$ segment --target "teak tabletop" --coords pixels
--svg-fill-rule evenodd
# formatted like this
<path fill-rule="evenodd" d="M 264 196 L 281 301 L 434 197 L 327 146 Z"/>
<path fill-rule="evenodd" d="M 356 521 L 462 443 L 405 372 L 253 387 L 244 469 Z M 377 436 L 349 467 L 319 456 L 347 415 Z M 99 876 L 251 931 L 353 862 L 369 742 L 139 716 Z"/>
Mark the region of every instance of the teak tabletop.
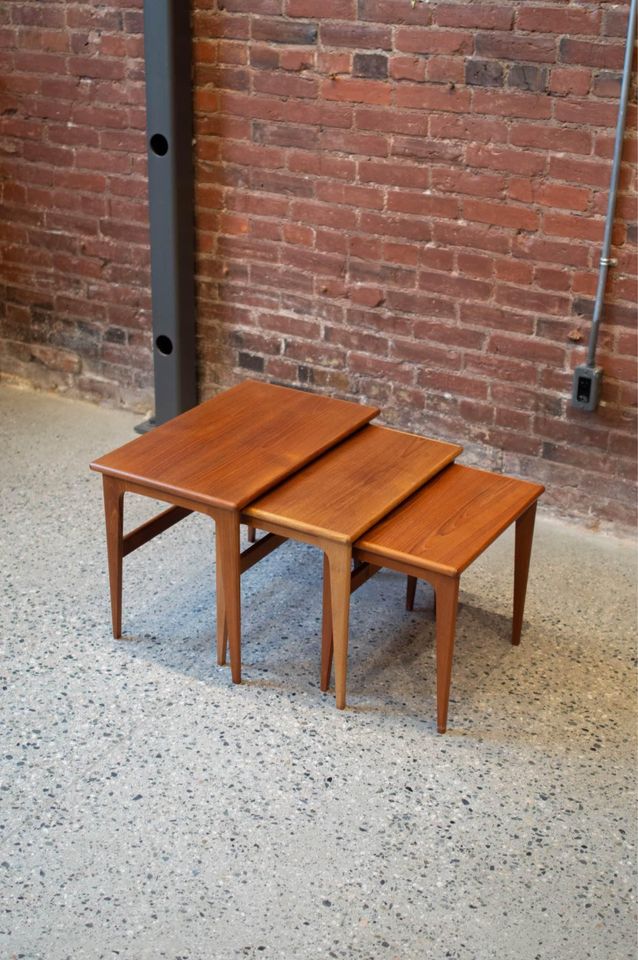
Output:
<path fill-rule="evenodd" d="M 225 509 L 239 509 L 365 424 L 380 412 L 377 408 L 306 393 L 292 389 L 255 381 L 245 381 L 98 459 L 90 465 L 93 470 L 200 503 Z"/>
<path fill-rule="evenodd" d="M 461 446 L 422 437 L 385 427 L 368 425 L 345 442 L 332 449 L 295 476 L 273 489 L 244 509 L 244 517 L 258 527 L 265 521 L 288 531 L 290 535 L 307 534 L 343 543 L 351 543 L 448 464 L 461 452 Z"/>
<path fill-rule="evenodd" d="M 337 708 L 345 707 L 351 562 L 353 541 L 450 463 L 463 450 L 459 445 L 431 440 L 384 427 L 368 426 L 323 456 L 301 472 L 248 506 L 242 513 L 244 521 L 280 537 L 289 537 L 311 543 L 324 551 L 329 574 L 336 698 Z M 218 661 L 224 662 L 225 644 L 222 636 L 222 647 L 218 649 Z"/>
<path fill-rule="evenodd" d="M 357 541 L 356 548 L 384 559 L 449 576 L 458 576 L 519 516 L 542 494 L 544 487 L 538 484 L 455 464 L 450 466 L 388 516 L 367 532 Z"/>
<path fill-rule="evenodd" d="M 211 516 L 216 524 L 218 618 L 217 623 L 218 645 L 227 632 L 230 643 L 232 677 L 236 683 L 241 679 L 240 629 L 240 509 L 370 421 L 379 412 L 378 408 L 310 394 L 257 381 L 245 381 L 91 463 L 91 468 L 103 474 L 103 480 L 113 629 L 114 637 L 121 637 L 122 558 L 195 510 Z M 130 492 L 169 502 L 172 507 L 125 536 L 123 530 L 123 497 Z M 261 554 L 269 551 L 262 545 Z"/>

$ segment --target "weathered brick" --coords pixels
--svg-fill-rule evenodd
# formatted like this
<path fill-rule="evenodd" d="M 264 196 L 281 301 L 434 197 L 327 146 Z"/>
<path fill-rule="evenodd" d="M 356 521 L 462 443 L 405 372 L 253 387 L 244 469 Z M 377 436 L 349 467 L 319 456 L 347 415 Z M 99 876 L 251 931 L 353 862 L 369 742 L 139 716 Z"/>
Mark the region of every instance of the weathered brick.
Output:
<path fill-rule="evenodd" d="M 536 92 L 541 92 L 547 90 L 547 81 L 548 73 L 547 68 L 528 64 L 514 64 L 509 68 L 508 75 L 508 86 L 519 89 Z"/>
<path fill-rule="evenodd" d="M 555 37 L 530 37 L 519 35 L 511 35 L 491 31 L 483 33 L 479 32 L 475 37 L 475 53 L 479 56 L 507 60 L 520 60 L 547 63 L 555 62 L 557 54 L 557 42 Z"/>
<path fill-rule="evenodd" d="M 380 54 L 369 54 L 355 53 L 353 59 L 353 76 L 380 79 L 386 78 L 388 74 L 388 59 L 386 55 Z"/>
<path fill-rule="evenodd" d="M 468 85 L 483 86 L 502 87 L 504 82 L 504 68 L 502 64 L 498 62 L 489 60 L 479 60 L 471 59 L 466 61 L 465 68 L 465 81 Z"/>
<path fill-rule="evenodd" d="M 251 36 L 256 41 L 284 44 L 291 44 L 312 45 L 316 43 L 318 32 L 317 24 L 312 22 L 304 23 L 274 19 L 254 18 L 252 22 Z"/>

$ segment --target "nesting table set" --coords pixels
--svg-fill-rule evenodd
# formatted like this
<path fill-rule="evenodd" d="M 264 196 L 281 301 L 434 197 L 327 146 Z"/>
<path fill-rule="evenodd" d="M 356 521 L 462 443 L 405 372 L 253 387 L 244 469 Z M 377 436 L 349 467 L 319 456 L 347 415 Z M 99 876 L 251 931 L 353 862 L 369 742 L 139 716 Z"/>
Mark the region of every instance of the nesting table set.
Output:
<path fill-rule="evenodd" d="M 408 606 L 412 601 L 417 577 L 432 583 L 436 598 L 437 718 L 439 733 L 446 729 L 460 575 L 511 523 L 516 522 L 512 643 L 519 643 L 532 543 L 536 503 L 543 486 L 455 464 L 462 447 L 371 424 L 379 409 L 256 381 L 245 381 L 93 462 L 91 468 L 102 473 L 104 496 L 113 635 L 121 637 L 123 557 L 196 510 L 213 518 L 216 527 L 217 661 L 223 665 L 229 648 L 232 680 L 241 682 L 241 574 L 290 538 L 318 546 L 324 553 L 323 617 L 320 688 L 328 689 L 333 659 L 337 708 L 345 708 L 350 594 L 383 566 L 408 574 Z M 131 532 L 123 534 L 123 494 L 134 493 L 167 502 L 172 506 Z M 265 531 L 265 535 L 242 552 L 239 545 L 241 523 Z"/>

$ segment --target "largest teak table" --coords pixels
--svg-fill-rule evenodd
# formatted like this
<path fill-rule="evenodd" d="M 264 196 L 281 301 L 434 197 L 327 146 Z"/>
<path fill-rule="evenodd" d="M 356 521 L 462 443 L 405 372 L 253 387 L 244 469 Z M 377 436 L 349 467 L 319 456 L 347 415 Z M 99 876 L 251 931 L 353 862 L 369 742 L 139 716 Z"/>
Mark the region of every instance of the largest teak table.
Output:
<path fill-rule="evenodd" d="M 232 678 L 237 684 L 241 679 L 240 624 L 240 518 L 243 507 L 369 422 L 379 412 L 378 408 L 305 393 L 297 390 L 255 381 L 245 381 L 91 463 L 91 468 L 102 473 L 104 498 L 113 634 L 120 638 L 122 626 L 122 558 L 194 511 L 209 515 L 216 523 L 217 624 L 218 640 L 227 633 L 230 645 Z M 123 531 L 123 494 L 134 493 L 170 503 L 171 507 L 126 535 Z M 280 544 L 281 538 L 273 537 L 265 543 L 255 544 L 255 560 Z"/>

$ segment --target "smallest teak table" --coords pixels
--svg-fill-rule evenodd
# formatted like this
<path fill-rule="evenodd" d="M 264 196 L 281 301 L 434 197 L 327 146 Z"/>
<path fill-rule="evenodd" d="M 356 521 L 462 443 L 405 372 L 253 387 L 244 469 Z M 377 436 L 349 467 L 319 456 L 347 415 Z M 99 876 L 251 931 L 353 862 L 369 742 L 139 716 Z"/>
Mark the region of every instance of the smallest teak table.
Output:
<path fill-rule="evenodd" d="M 122 558 L 196 510 L 211 517 L 216 523 L 217 626 L 218 638 L 227 631 L 230 641 L 232 678 L 237 684 L 241 678 L 239 573 L 240 569 L 240 512 L 243 507 L 360 428 L 379 413 L 378 408 L 307 393 L 250 379 L 220 394 L 91 463 L 90 468 L 103 474 L 104 497 L 113 633 L 116 638 L 121 636 Z M 125 536 L 123 529 L 123 494 L 132 493 L 168 502 L 172 506 Z M 262 557 L 280 544 L 282 538 L 273 538 L 259 545 L 256 553 Z"/>
<path fill-rule="evenodd" d="M 517 645 L 520 640 L 537 501 L 545 489 L 542 485 L 453 463 L 355 542 L 352 555 L 368 573 L 364 578 L 356 569 L 351 575 L 350 589 L 354 590 L 372 574 L 384 566 L 430 582 L 435 590 L 436 616 L 437 706 L 437 727 L 440 734 L 446 730 L 460 577 L 463 572 L 506 528 L 516 521 L 514 572 L 514 594 L 512 643 Z M 324 586 L 324 619 L 322 646 L 322 689 L 328 689 L 332 655 L 331 617 L 325 608 L 330 602 L 331 591 Z M 332 577 L 332 571 L 325 567 L 324 578 Z"/>

